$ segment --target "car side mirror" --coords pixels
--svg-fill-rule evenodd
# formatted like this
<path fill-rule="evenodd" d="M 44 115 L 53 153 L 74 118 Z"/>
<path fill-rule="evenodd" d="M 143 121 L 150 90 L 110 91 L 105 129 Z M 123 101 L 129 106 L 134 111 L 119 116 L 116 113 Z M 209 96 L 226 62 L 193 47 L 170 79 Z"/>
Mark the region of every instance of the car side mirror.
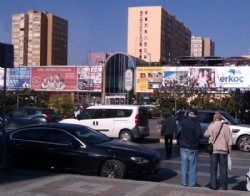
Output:
<path fill-rule="evenodd" d="M 80 142 L 75 140 L 75 141 L 70 142 L 69 145 L 71 147 L 75 149 L 79 148 L 81 146 Z"/>
<path fill-rule="evenodd" d="M 228 121 L 224 120 L 221 120 L 222 123 L 229 124 Z"/>

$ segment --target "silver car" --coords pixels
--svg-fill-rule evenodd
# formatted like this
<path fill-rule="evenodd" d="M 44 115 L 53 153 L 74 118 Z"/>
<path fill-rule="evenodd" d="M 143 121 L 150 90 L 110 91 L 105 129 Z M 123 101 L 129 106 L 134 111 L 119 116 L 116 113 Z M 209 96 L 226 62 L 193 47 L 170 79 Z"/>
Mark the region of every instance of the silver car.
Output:
<path fill-rule="evenodd" d="M 227 124 L 228 124 L 232 132 L 233 145 L 235 145 L 242 151 L 250 152 L 250 125 L 246 124 L 242 124 L 240 123 L 227 113 L 224 111 L 205 109 L 197 109 L 198 113 L 196 120 L 199 122 L 203 133 L 204 133 L 210 123 L 212 122 L 215 112 L 220 112 L 222 115 L 222 121 Z M 181 130 L 180 126 L 180 122 L 184 117 L 185 112 L 189 113 L 188 112 L 188 110 L 181 110 L 179 111 L 178 111 L 175 117 L 178 127 L 177 133 L 175 133 L 175 139 L 179 140 L 180 138 Z M 208 139 L 204 137 L 200 139 L 200 143 L 207 143 Z"/>

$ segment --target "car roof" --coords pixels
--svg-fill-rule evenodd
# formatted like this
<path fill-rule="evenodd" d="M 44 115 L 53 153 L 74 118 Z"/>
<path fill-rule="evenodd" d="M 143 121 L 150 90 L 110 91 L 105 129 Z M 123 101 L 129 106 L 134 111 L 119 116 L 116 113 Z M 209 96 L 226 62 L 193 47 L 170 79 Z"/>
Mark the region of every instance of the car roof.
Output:
<path fill-rule="evenodd" d="M 225 111 L 221 110 L 205 109 L 196 109 L 198 113 L 201 112 L 221 112 L 225 113 Z M 183 112 L 191 110 L 189 109 L 183 109 L 178 111 L 177 110 L 177 114 L 179 112 Z"/>
<path fill-rule="evenodd" d="M 27 106 L 23 107 L 19 107 L 19 108 L 30 109 L 49 109 L 54 110 L 50 108 L 37 107 Z"/>
<path fill-rule="evenodd" d="M 22 130 L 28 128 L 37 128 L 35 129 L 42 128 L 54 128 L 66 130 L 66 131 L 71 132 L 71 130 L 75 129 L 79 129 L 87 126 L 77 124 L 65 123 L 47 123 L 49 124 L 30 125 L 24 126 L 14 130 L 8 131 L 10 133 L 18 130 Z"/>
<path fill-rule="evenodd" d="M 131 108 L 131 109 L 133 108 L 146 107 L 142 105 L 99 105 L 97 106 L 90 106 L 87 108 L 85 109 L 95 109 L 99 108 L 108 109 L 115 109 L 119 108 L 126 109 Z"/>

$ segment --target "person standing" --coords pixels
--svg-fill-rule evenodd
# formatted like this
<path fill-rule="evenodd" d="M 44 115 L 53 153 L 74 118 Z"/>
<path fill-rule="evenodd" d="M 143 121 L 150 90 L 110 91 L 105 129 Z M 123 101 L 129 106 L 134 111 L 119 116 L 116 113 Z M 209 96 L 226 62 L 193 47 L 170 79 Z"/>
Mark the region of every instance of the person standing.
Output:
<path fill-rule="evenodd" d="M 213 143 L 213 153 L 210 154 L 210 189 L 216 190 L 217 188 L 217 175 L 218 163 L 219 165 L 220 175 L 220 179 L 221 187 L 223 190 L 227 190 L 228 182 L 228 175 L 227 171 L 228 167 L 228 154 L 232 153 L 231 149 L 232 147 L 232 134 L 228 125 L 221 122 L 222 115 L 221 114 L 217 112 L 214 116 L 213 118 L 213 122 L 209 125 L 204 134 L 205 137 L 209 138 L 209 143 Z M 216 136 L 218 138 L 215 140 Z"/>
<path fill-rule="evenodd" d="M 190 111 L 188 115 L 188 117 L 184 118 L 180 123 L 181 129 L 180 144 L 181 166 L 181 185 L 186 186 L 188 186 L 188 167 L 189 169 L 189 186 L 193 187 L 198 186 L 199 186 L 197 183 L 196 174 L 198 166 L 198 157 L 199 139 L 203 138 L 202 137 L 202 134 L 200 124 L 196 121 L 197 111 L 196 109 L 190 109 Z"/>
<path fill-rule="evenodd" d="M 161 130 L 161 136 L 164 136 L 165 144 L 166 158 L 171 158 L 172 152 L 173 136 L 174 134 L 177 130 L 177 125 L 175 120 L 172 116 L 170 112 L 168 112 L 165 116 L 165 118 L 162 125 Z"/>

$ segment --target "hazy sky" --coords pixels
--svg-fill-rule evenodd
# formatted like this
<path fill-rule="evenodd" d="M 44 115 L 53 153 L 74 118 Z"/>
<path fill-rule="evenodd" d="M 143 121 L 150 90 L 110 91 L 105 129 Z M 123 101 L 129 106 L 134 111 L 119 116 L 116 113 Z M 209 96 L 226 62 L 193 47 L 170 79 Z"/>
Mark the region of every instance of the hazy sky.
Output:
<path fill-rule="evenodd" d="M 155 5 L 163 7 L 181 21 L 189 28 L 194 36 L 210 37 L 215 43 L 215 55 L 223 57 L 238 56 L 249 53 L 250 47 L 250 10 L 250 0 L 0 0 L 0 43 L 11 43 L 11 18 L 13 13 L 26 13 L 32 9 L 38 11 L 47 11 L 69 21 L 68 50 L 68 65 L 83 64 L 87 64 L 87 56 L 89 52 L 126 52 L 127 42 L 127 23 L 128 7 L 137 6 L 151 6 Z"/>

